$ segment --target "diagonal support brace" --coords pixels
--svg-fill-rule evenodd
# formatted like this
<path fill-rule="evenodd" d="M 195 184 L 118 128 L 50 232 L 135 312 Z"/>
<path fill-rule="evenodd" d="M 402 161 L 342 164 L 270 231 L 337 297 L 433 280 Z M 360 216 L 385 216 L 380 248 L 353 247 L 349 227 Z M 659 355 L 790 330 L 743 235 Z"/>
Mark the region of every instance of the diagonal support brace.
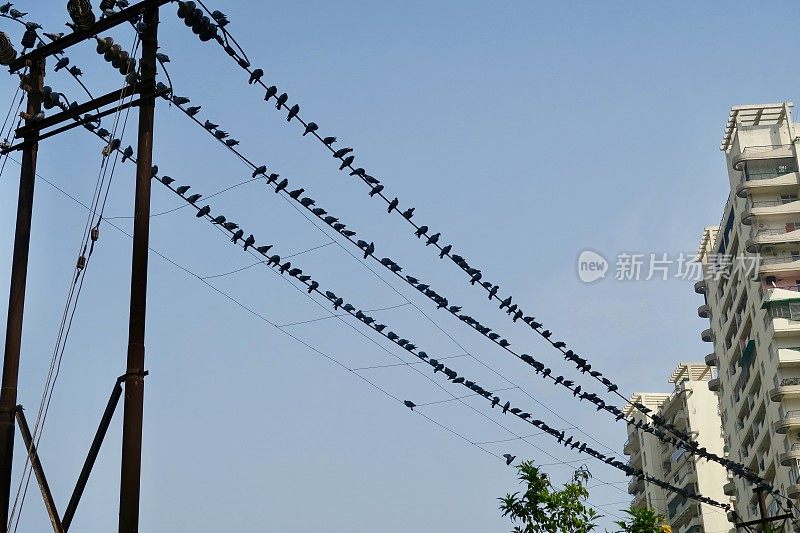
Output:
<path fill-rule="evenodd" d="M 124 380 L 124 376 L 117 379 L 95 435 L 85 461 L 66 509 L 64 513 L 62 522 L 64 532 L 68 531 L 70 527 L 79 503 L 88 481 L 92 470 L 121 396 L 122 392 L 122 388 L 121 384 Z"/>
<path fill-rule="evenodd" d="M 55 533 L 64 533 L 65 531 L 60 520 L 54 501 L 41 464 L 36 447 L 21 405 L 18 405 L 15 410 L 15 416 L 20 429 L 20 432 L 27 450 L 31 465 L 34 472 L 41 491 L 48 514 Z"/>

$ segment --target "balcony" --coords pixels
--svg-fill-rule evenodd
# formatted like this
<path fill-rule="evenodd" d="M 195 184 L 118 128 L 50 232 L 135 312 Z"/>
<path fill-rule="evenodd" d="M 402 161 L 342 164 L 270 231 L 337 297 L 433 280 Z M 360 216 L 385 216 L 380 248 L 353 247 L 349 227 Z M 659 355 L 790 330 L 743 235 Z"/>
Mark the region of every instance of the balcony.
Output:
<path fill-rule="evenodd" d="M 711 314 L 711 312 L 710 308 L 708 304 L 704 304 L 700 306 L 699 306 L 697 311 L 700 318 L 709 318 Z"/>
<path fill-rule="evenodd" d="M 744 170 L 745 163 L 749 161 L 759 161 L 781 159 L 789 159 L 794 158 L 793 144 L 785 145 L 770 145 L 745 147 L 742 151 L 731 159 L 731 163 L 734 170 L 740 171 Z"/>
<path fill-rule="evenodd" d="M 707 280 L 703 279 L 698 281 L 694 284 L 694 289 L 697 294 L 705 294 L 707 290 L 707 286 L 706 281 Z"/>
<path fill-rule="evenodd" d="M 782 200 L 756 201 L 748 201 L 742 216 L 741 222 L 745 225 L 752 225 L 756 218 L 761 219 L 777 218 L 784 219 L 788 216 L 800 213 L 800 201 L 787 199 L 786 201 Z"/>
<path fill-rule="evenodd" d="M 717 376 L 717 378 L 710 379 L 707 384 L 709 390 L 713 392 L 718 392 L 720 387 L 720 380 Z"/>
<path fill-rule="evenodd" d="M 723 493 L 727 496 L 734 496 L 736 492 L 735 485 L 734 481 L 730 481 L 723 485 Z"/>
<path fill-rule="evenodd" d="M 783 274 L 800 272 L 800 256 L 783 253 L 778 253 L 776 250 L 771 257 L 764 256 L 760 256 L 759 261 L 759 272 L 762 276 Z"/>
<path fill-rule="evenodd" d="M 800 484 L 795 484 L 789 485 L 786 490 L 787 496 L 790 498 L 796 498 L 800 497 Z"/>
<path fill-rule="evenodd" d="M 795 338 L 800 331 L 800 320 L 793 320 L 789 318 L 784 318 L 772 317 L 772 325 L 774 337 L 788 337 Z"/>
<path fill-rule="evenodd" d="M 774 402 L 779 402 L 785 399 L 795 399 L 800 398 L 800 378 L 796 377 L 794 378 L 786 378 L 782 379 L 778 387 L 772 389 L 769 394 L 770 399 Z"/>
<path fill-rule="evenodd" d="M 642 454 L 641 450 L 640 450 L 633 453 L 630 457 L 628 464 L 630 467 L 638 470 L 642 470 Z"/>
<path fill-rule="evenodd" d="M 714 336 L 713 332 L 711 328 L 709 328 L 701 332 L 701 339 L 705 342 L 713 342 L 714 340 Z"/>
<path fill-rule="evenodd" d="M 703 522 L 699 516 L 695 516 L 680 529 L 681 533 L 697 533 L 703 530 Z"/>
<path fill-rule="evenodd" d="M 629 435 L 625 443 L 623 449 L 623 453 L 626 455 L 631 455 L 637 452 L 640 448 L 640 444 L 638 436 L 635 432 Z"/>
<path fill-rule="evenodd" d="M 793 410 L 787 412 L 782 418 L 774 423 L 774 432 L 781 434 L 786 434 L 789 429 L 800 428 L 800 410 Z"/>
<path fill-rule="evenodd" d="M 644 488 L 644 481 L 635 476 L 629 483 L 628 488 L 628 494 L 633 495 L 640 491 Z"/>
<path fill-rule="evenodd" d="M 705 356 L 705 362 L 707 366 L 715 367 L 718 366 L 718 359 L 716 353 L 712 352 Z"/>
<path fill-rule="evenodd" d="M 751 193 L 764 194 L 779 194 L 784 193 L 789 194 L 796 193 L 798 184 L 800 180 L 796 171 L 789 171 L 784 173 L 772 173 L 759 176 L 751 176 L 750 179 L 743 180 L 737 185 L 736 192 L 737 197 L 742 198 L 747 198 Z"/>
<path fill-rule="evenodd" d="M 796 348 L 781 348 L 777 350 L 778 356 L 778 363 L 780 368 L 786 368 L 800 366 L 800 347 Z"/>
<path fill-rule="evenodd" d="M 778 457 L 781 465 L 790 467 L 795 465 L 800 458 L 800 443 L 793 443 L 789 451 L 781 453 Z"/>
<path fill-rule="evenodd" d="M 763 228 L 759 229 L 754 226 L 750 237 L 745 243 L 745 249 L 750 253 L 759 253 L 763 247 L 796 243 L 800 242 L 800 230 L 795 229 L 787 231 L 785 228 Z"/>
<path fill-rule="evenodd" d="M 631 504 L 631 508 L 641 508 L 646 507 L 646 495 L 644 491 L 641 491 L 636 494 Z"/>

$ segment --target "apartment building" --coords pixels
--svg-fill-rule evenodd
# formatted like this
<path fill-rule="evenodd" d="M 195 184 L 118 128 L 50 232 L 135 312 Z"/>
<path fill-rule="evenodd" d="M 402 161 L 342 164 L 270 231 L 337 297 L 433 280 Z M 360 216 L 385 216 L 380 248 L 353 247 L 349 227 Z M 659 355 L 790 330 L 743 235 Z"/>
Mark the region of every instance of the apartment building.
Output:
<path fill-rule="evenodd" d="M 722 455 L 724 447 L 717 395 L 707 387 L 711 376 L 710 368 L 703 363 L 680 363 L 668 380 L 673 386 L 672 393 L 635 393 L 629 401 L 641 403 L 683 431 L 689 432 L 698 443 L 712 453 Z M 628 438 L 622 451 L 630 457 L 629 465 L 673 485 L 713 498 L 721 502 L 731 502 L 731 498 L 725 495 L 722 488 L 727 479 L 725 469 L 721 465 L 697 457 L 661 441 L 653 435 L 629 425 Z M 684 497 L 634 477 L 629 484 L 628 491 L 633 496 L 632 507 L 645 506 L 655 510 L 666 517 L 674 533 L 722 533 L 730 530 L 732 526 L 725 513 L 715 508 Z M 629 404 L 625 411 L 626 417 L 646 422 L 644 415 Z"/>
<path fill-rule="evenodd" d="M 697 313 L 711 322 L 700 337 L 712 347 L 704 362 L 714 371 L 708 387 L 719 396 L 725 446 L 728 457 L 747 466 L 790 498 L 800 498 L 800 282 L 800 203 L 796 125 L 791 122 L 792 103 L 737 106 L 732 108 L 720 148 L 725 153 L 731 190 L 719 227 L 706 229 L 701 240 L 701 258 L 706 278 L 694 287 L 705 298 Z M 751 485 L 736 477 L 726 482 L 724 493 L 735 498 L 736 510 L 744 521 L 760 518 L 758 501 Z M 771 514 L 778 514 L 778 503 L 769 495 L 766 503 Z"/>

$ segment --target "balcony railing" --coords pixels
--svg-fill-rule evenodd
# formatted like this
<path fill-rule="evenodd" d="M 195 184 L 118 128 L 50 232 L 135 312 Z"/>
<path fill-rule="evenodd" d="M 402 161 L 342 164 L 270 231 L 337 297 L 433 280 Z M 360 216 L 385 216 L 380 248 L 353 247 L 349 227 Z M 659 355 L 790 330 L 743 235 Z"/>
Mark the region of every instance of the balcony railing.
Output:
<path fill-rule="evenodd" d="M 769 179 L 775 178 L 786 174 L 792 172 L 792 170 L 787 169 L 783 171 L 752 172 L 743 173 L 742 177 L 742 181 L 753 181 Z"/>
<path fill-rule="evenodd" d="M 800 385 L 800 377 L 792 377 L 790 378 L 783 378 L 780 382 L 780 386 L 796 386 Z"/>
<path fill-rule="evenodd" d="M 763 286 L 759 289 L 762 293 L 761 299 L 763 300 L 765 295 L 766 297 L 772 294 L 769 292 L 764 293 L 764 290 L 769 291 L 773 289 L 780 289 L 797 292 L 800 292 L 800 284 L 796 283 L 781 283 L 779 284 L 775 284 L 774 286 L 771 284 L 767 286 Z"/>
<path fill-rule="evenodd" d="M 793 146 L 790 144 L 776 144 L 771 145 L 758 145 L 745 147 L 741 152 L 744 155 L 750 155 L 754 153 L 766 152 L 782 148 L 787 148 Z"/>
<path fill-rule="evenodd" d="M 732 161 L 732 165 L 735 170 L 744 170 L 743 174 L 749 174 L 744 164 L 747 160 L 774 159 L 787 159 L 786 164 L 774 165 L 778 168 L 752 173 L 756 175 L 763 174 L 769 172 L 787 173 L 793 170 L 789 170 L 794 166 L 788 160 L 793 156 L 792 145 L 765 145 L 763 146 L 753 146 L 744 148 L 741 153 L 735 156 Z M 759 158 L 758 154 L 765 154 L 769 152 L 774 152 L 776 153 Z M 749 175 L 748 178 L 753 179 Z"/>
<path fill-rule="evenodd" d="M 790 203 L 789 201 L 785 202 L 781 200 L 761 201 L 755 201 L 748 199 L 745 210 L 749 210 L 755 208 L 770 207 L 774 207 L 788 203 Z"/>
<path fill-rule="evenodd" d="M 785 257 L 767 257 L 759 256 L 759 265 L 765 265 L 778 264 L 795 262 L 796 261 L 800 261 L 800 257 L 793 257 L 789 256 Z"/>
<path fill-rule="evenodd" d="M 753 239 L 764 236 L 774 236 L 783 234 L 788 233 L 785 229 L 775 228 L 764 228 L 760 229 L 753 227 L 750 233 L 750 238 Z"/>

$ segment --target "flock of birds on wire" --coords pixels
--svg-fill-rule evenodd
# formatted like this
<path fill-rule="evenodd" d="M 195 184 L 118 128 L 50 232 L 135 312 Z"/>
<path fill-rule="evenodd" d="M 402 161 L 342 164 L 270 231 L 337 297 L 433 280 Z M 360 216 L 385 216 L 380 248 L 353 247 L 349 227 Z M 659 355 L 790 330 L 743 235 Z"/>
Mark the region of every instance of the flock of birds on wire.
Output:
<path fill-rule="evenodd" d="M 682 488 L 674 487 L 649 476 L 642 471 L 631 467 L 623 462 L 601 453 L 571 436 L 567 436 L 564 430 L 553 428 L 541 420 L 532 418 L 532 414 L 512 405 L 510 401 L 503 402 L 500 398 L 474 381 L 467 379 L 437 359 L 418 349 L 417 345 L 395 333 L 373 318 L 330 290 L 323 290 L 315 280 L 289 261 L 283 263 L 279 255 L 267 256 L 273 245 L 258 246 L 255 236 L 251 234 L 244 239 L 245 231 L 235 223 L 228 221 L 224 215 L 212 216 L 209 204 L 198 208 L 197 202 L 202 198 L 201 194 L 186 195 L 191 186 L 185 185 L 173 188 L 174 179 L 164 176 L 160 181 L 197 210 L 196 217 L 208 219 L 211 223 L 220 226 L 232 234 L 230 241 L 241 245 L 244 250 L 253 249 L 265 256 L 264 264 L 274 269 L 281 275 L 286 274 L 306 285 L 308 293 L 318 293 L 328 300 L 336 311 L 341 309 L 365 324 L 431 367 L 434 374 L 441 372 L 452 383 L 461 385 L 489 401 L 492 408 L 497 408 L 504 414 L 511 414 L 551 435 L 563 446 L 591 456 L 623 471 L 628 475 L 651 481 L 687 497 L 691 496 L 700 501 L 713 505 L 725 505 Z M 516 456 L 504 454 L 505 464 L 511 464 Z M 404 404 L 412 410 L 417 406 L 412 400 L 404 400 Z M 154 167 L 154 178 L 157 171 Z"/>
<path fill-rule="evenodd" d="M 565 342 L 551 340 L 552 334 L 531 316 L 527 316 L 510 296 L 503 298 L 498 296 L 499 286 L 483 280 L 482 270 L 472 267 L 463 257 L 452 253 L 452 244 L 440 245 L 441 232 L 432 233 L 427 225 L 418 225 L 413 220 L 415 208 L 411 207 L 401 211 L 398 198 L 389 199 L 383 195 L 384 184 L 361 168 L 352 168 L 356 158 L 351 147 L 334 148 L 337 138 L 332 136 L 321 137 L 317 123 L 304 121 L 299 117 L 300 105 L 288 106 L 288 93 L 278 94 L 278 87 L 262 84 L 264 71 L 258 68 L 250 70 L 250 61 L 240 56 L 228 42 L 226 37 L 216 39 L 249 75 L 248 83 L 266 86 L 265 102 L 275 98 L 276 110 L 287 109 L 287 123 L 297 118 L 303 125 L 303 136 L 311 134 L 319 139 L 340 162 L 339 170 L 348 169 L 350 176 L 358 177 L 370 187 L 369 197 L 379 196 L 386 201 L 388 214 L 396 211 L 415 228 L 414 234 L 419 238 L 425 237 L 425 245 L 438 247 L 440 260 L 448 257 L 467 274 L 472 285 L 479 283 L 488 293 L 489 300 L 496 299 L 514 323 L 520 320 L 546 339 L 582 372 L 587 373 L 604 384 L 610 392 L 617 392 L 618 387 L 571 350 L 567 350 Z M 691 436 L 651 412 L 645 405 L 633 402 L 632 406 L 650 418 L 654 425 L 639 420 L 625 419 L 627 423 L 700 457 L 718 462 L 741 477 L 776 495 L 780 493 L 743 465 L 715 455 L 691 440 Z M 211 221 L 230 232 L 232 242 L 241 244 L 245 250 L 252 248 L 266 258 L 265 264 L 306 283 L 310 294 L 318 290 L 319 284 L 288 261 L 282 263 L 278 254 L 268 255 L 272 245 L 257 246 L 254 235 L 244 236 L 244 230 L 222 216 L 210 217 L 211 206 L 196 207 L 195 203 L 203 197 L 199 194 L 186 195 L 190 186 L 171 187 L 172 177 L 157 178 L 157 167 L 153 167 L 153 176 L 197 208 L 197 218 L 208 216 Z M 728 506 L 662 482 L 598 452 L 540 421 L 506 402 L 501 408 L 503 413 L 511 412 L 557 438 L 561 444 L 594 456 L 626 472 L 683 495 L 717 506 Z M 288 179 L 278 180 L 279 174 L 267 174 L 267 166 L 255 168 L 253 178 L 263 176 L 277 193 L 284 192 L 349 240 L 356 235 L 336 218 L 315 205 L 315 200 L 303 195 L 304 188 L 288 191 Z M 492 407 L 499 406 L 500 399 L 471 381 L 467 381 L 435 359 L 428 358 L 425 352 L 414 353 L 417 346 L 389 331 L 385 336 L 432 366 L 435 373 L 440 371 L 455 383 L 461 383 L 492 402 Z M 510 343 L 468 315 L 460 314 L 461 308 L 454 306 L 428 286 L 408 274 L 405 279 L 422 293 L 469 325 L 506 349 Z M 110 131 L 100 127 L 100 120 L 87 114 L 81 120 L 83 126 L 108 142 L 103 154 L 120 151 L 123 162 L 133 158 L 133 149 L 130 145 L 122 151 L 120 139 L 110 139 Z M 575 397 L 595 403 L 597 410 L 606 410 L 615 415 L 617 420 L 624 418 L 624 413 L 592 393 L 584 392 L 570 380 L 557 376 L 553 382 L 571 388 Z M 380 333 L 387 328 L 329 291 L 321 292 L 337 309 L 341 308 Z M 212 121 L 207 120 L 201 125 L 219 140 L 232 149 L 240 143 Z M 167 97 L 192 118 L 200 112 L 201 106 L 184 107 L 190 99 L 171 94 Z M 65 56 L 58 59 L 54 71 L 66 70 L 77 79 L 83 72 Z M 517 356 L 544 377 L 551 376 L 551 370 L 527 354 Z M 18 20 L 27 15 L 8 4 L 0 5 L 0 14 Z M 378 262 L 399 276 L 403 268 L 390 258 L 384 257 Z M 363 250 L 365 259 L 375 253 L 374 243 L 359 240 L 355 243 Z M 211 15 L 221 29 L 230 22 L 223 13 L 216 11 Z M 34 32 L 42 26 L 33 22 L 26 22 L 26 32 Z M 74 108 L 78 103 L 65 104 L 59 100 L 57 105 L 64 110 Z M 58 40 L 64 34 L 44 33 L 51 40 Z M 162 64 L 169 62 L 169 56 L 160 53 L 158 59 Z M 121 8 L 128 7 L 126 0 L 117 0 L 116 5 Z M 505 454 L 506 463 L 511 464 L 516 457 Z M 417 406 L 407 399 L 404 404 L 412 409 Z M 655 426 L 663 428 L 678 436 L 674 438 Z M 159 89 L 167 88 L 159 82 Z"/>

